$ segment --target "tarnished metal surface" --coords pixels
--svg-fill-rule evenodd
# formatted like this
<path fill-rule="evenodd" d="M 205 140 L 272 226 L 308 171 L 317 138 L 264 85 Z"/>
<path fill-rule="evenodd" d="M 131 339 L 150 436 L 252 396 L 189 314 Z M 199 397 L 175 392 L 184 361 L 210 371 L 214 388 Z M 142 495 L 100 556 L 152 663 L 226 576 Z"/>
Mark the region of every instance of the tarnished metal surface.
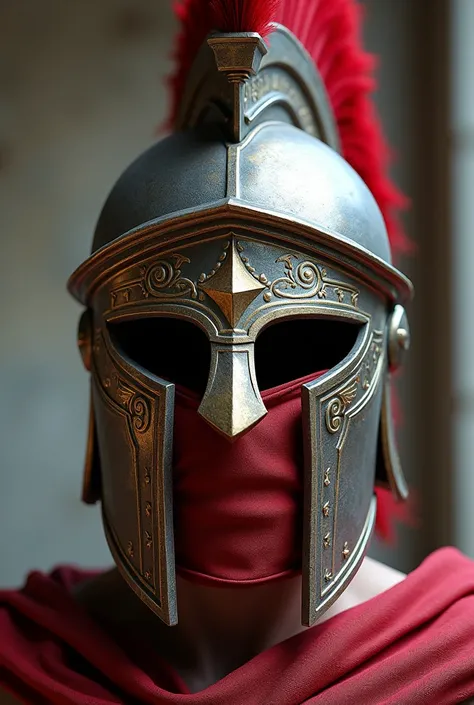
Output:
<path fill-rule="evenodd" d="M 376 473 L 378 482 L 387 486 L 398 500 L 406 500 L 408 496 L 408 486 L 405 479 L 398 454 L 396 444 L 392 412 L 390 389 L 390 380 L 388 375 L 385 376 L 382 405 L 380 421 L 379 440 L 378 460 Z"/>
<path fill-rule="evenodd" d="M 242 113 L 241 128 L 241 140 L 260 122 L 274 120 L 294 125 L 309 134 L 320 139 L 335 150 L 339 150 L 339 140 L 323 82 L 303 46 L 285 27 L 277 25 L 268 39 L 266 55 L 262 55 L 258 72 L 254 75 L 250 72 L 236 103 L 233 88 L 221 72 L 216 72 L 215 58 L 208 44 L 204 43 L 190 72 L 175 126 L 177 130 L 194 128 L 209 119 L 224 121 L 234 117 L 234 113 Z M 237 64 L 237 70 L 243 65 L 241 59 Z M 236 35 L 223 35 L 233 40 Z M 233 129 L 229 135 L 234 135 Z"/>
<path fill-rule="evenodd" d="M 245 86 L 251 77 L 256 76 L 259 70 L 263 56 L 267 53 L 266 46 L 259 34 L 253 33 L 238 33 L 236 34 L 217 34 L 208 38 L 207 43 L 213 51 L 217 70 L 225 74 L 228 82 L 232 85 L 233 101 L 231 112 L 232 118 L 230 122 L 231 127 L 230 134 L 233 142 L 241 142 L 247 131 L 244 116 L 245 92 Z"/>
<path fill-rule="evenodd" d="M 113 346 L 105 330 L 97 326 L 94 334 L 93 355 L 93 385 L 92 394 L 101 468 L 101 494 L 104 525 L 109 546 L 118 566 L 127 581 L 139 596 L 167 623 L 174 624 L 177 620 L 173 531 L 172 480 L 172 445 L 174 398 L 174 385 L 132 365 Z"/>
<path fill-rule="evenodd" d="M 161 246 L 159 236 L 146 252 L 138 251 L 134 262 L 108 278 L 93 295 L 96 320 L 104 321 L 99 340 L 93 346 L 94 359 L 105 340 L 105 349 L 114 345 L 107 328 L 110 323 L 151 316 L 178 317 L 198 325 L 208 336 L 212 347 L 208 384 L 198 411 L 215 429 L 231 439 L 251 428 L 266 412 L 255 377 L 254 347 L 257 337 L 269 324 L 292 317 L 326 317 L 350 322 L 362 328 L 356 344 L 348 357 L 314 384 L 302 388 L 307 445 L 305 467 L 305 531 L 304 546 L 305 623 L 309 624 L 336 598 L 359 564 L 373 528 L 374 507 L 371 499 L 375 476 L 378 428 L 387 362 L 387 303 L 358 277 L 327 261 L 315 245 L 302 244 L 294 234 L 288 234 L 286 247 L 269 231 L 255 240 L 254 223 L 228 230 L 224 225 L 187 246 Z M 115 472 L 102 472 L 103 493 L 115 483 L 123 495 L 123 472 L 129 473 L 130 460 L 124 449 L 110 462 Z M 389 469 L 398 466 L 388 424 L 382 428 Z M 111 506 L 122 510 L 113 518 L 122 529 L 130 497 L 112 497 Z M 95 366 L 94 375 L 105 391 L 111 387 L 110 376 Z M 122 534 L 117 540 L 125 551 L 120 558 L 128 562 L 126 548 L 138 539 Z M 107 419 L 98 436 L 112 433 L 103 450 L 122 432 L 119 427 L 107 432 Z M 143 438 L 135 435 L 134 444 L 140 447 Z M 94 407 L 99 408 L 102 400 L 96 397 Z M 133 362 L 127 360 L 127 369 L 133 369 Z M 388 480 L 395 475 L 390 469 Z"/>
<path fill-rule="evenodd" d="M 303 386 L 303 412 L 306 444 L 305 481 L 305 509 L 303 551 L 303 623 L 312 625 L 319 614 L 327 608 L 344 588 L 363 556 L 374 526 L 375 516 L 375 502 L 373 495 L 378 429 L 386 359 L 385 350 L 386 344 L 383 326 L 383 310 L 379 308 L 370 315 L 367 324 L 361 328 L 356 344 L 348 357 L 324 377 Z"/>
<path fill-rule="evenodd" d="M 290 229 L 293 218 L 330 235 L 330 242 L 339 237 L 354 247 L 354 255 L 369 253 L 390 264 L 390 250 L 382 217 L 372 195 L 355 171 L 328 146 L 289 124 L 272 122 L 258 126 L 241 144 L 223 143 L 222 136 L 206 126 L 197 129 L 190 135 L 186 133 L 173 134 L 147 151 L 123 175 L 110 195 L 99 220 L 93 246 L 96 250 L 146 222 L 159 226 L 160 218 L 165 221 L 198 211 L 208 211 L 224 204 L 232 204 L 234 208 L 249 206 L 282 218 Z M 131 238 L 138 244 L 137 233 Z"/>
<path fill-rule="evenodd" d="M 321 82 L 302 47 L 281 27 L 270 38 L 270 51 L 258 62 L 248 52 L 249 36 L 213 38 L 223 71 L 217 70 L 211 49 L 205 44 L 191 74 L 179 121 L 182 131 L 168 137 L 139 158 L 117 182 L 100 216 L 92 255 L 71 277 L 70 290 L 89 310 L 79 333 L 84 363 L 93 375 L 93 409 L 86 487 L 92 500 L 100 493 L 107 536 L 116 561 L 130 586 L 168 624 L 177 621 L 172 530 L 172 472 L 171 459 L 174 387 L 128 357 L 110 332 L 115 323 L 153 317 L 178 318 L 199 327 L 209 339 L 211 352 L 207 384 L 199 409 L 201 416 L 230 442 L 259 422 L 266 413 L 255 371 L 255 345 L 260 333 L 275 322 L 300 318 L 320 318 L 354 324 L 359 330 L 353 350 L 344 350 L 336 367 L 302 389 L 305 444 L 303 570 L 303 622 L 310 625 L 333 602 L 355 574 L 366 549 L 375 520 L 374 473 L 400 497 L 407 495 L 393 439 L 388 398 L 388 366 L 398 364 L 408 340 L 408 328 L 400 305 L 411 296 L 411 283 L 391 265 L 388 239 L 381 214 L 368 188 L 338 153 L 335 128 Z M 252 37 L 253 51 L 259 47 L 258 37 Z M 236 79 L 230 83 L 224 75 L 234 72 Z M 193 366 L 193 350 L 189 349 L 189 365 Z"/>

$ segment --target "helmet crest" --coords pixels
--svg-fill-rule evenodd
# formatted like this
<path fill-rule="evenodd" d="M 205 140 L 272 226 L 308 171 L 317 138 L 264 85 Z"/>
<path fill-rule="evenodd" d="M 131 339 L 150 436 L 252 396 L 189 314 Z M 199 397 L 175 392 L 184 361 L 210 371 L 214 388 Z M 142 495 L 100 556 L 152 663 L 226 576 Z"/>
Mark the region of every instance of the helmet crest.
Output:
<path fill-rule="evenodd" d="M 363 10 L 356 0 L 178 0 L 174 8 L 181 25 L 181 31 L 178 35 L 174 55 L 176 66 L 170 78 L 171 96 L 171 108 L 168 124 L 174 123 L 188 74 L 198 50 L 209 33 L 214 30 L 229 32 L 253 31 L 265 36 L 269 32 L 272 21 L 282 24 L 296 36 L 310 55 L 323 80 L 337 124 L 343 156 L 360 175 L 374 196 L 383 215 L 394 255 L 410 251 L 411 245 L 399 221 L 398 213 L 408 201 L 390 179 L 388 172 L 390 153 L 371 95 L 377 87 L 374 71 L 376 63 L 375 57 L 364 50 L 361 41 L 361 22 Z"/>

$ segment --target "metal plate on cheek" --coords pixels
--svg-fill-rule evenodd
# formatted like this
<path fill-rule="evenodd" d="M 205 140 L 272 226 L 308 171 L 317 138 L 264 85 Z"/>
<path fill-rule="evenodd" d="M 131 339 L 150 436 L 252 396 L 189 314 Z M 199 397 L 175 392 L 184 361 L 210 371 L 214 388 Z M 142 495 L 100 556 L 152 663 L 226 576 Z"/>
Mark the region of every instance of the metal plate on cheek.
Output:
<path fill-rule="evenodd" d="M 102 481 L 102 510 L 106 538 L 115 561 L 123 577 L 142 601 L 168 625 L 177 624 L 176 586 L 173 531 L 172 480 L 172 451 L 174 408 L 174 385 L 147 374 L 122 359 L 106 341 L 102 334 L 96 339 L 93 374 L 93 401 L 96 419 Z"/>
<path fill-rule="evenodd" d="M 311 626 L 342 592 L 355 574 L 363 558 L 375 524 L 376 501 L 374 495 L 374 482 L 377 446 L 377 432 L 381 406 L 385 360 L 384 332 L 371 329 L 344 363 L 320 379 L 302 386 L 303 427 L 305 447 L 304 491 L 303 570 L 303 592 L 302 623 Z"/>

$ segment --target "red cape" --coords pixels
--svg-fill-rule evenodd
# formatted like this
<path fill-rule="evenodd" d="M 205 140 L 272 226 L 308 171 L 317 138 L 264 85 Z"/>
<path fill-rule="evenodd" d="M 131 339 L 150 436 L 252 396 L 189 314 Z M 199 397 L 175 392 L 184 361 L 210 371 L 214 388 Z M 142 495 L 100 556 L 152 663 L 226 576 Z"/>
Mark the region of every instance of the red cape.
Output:
<path fill-rule="evenodd" d="M 454 549 L 446 548 L 434 553 L 401 583 L 365 603 L 350 609 L 264 652 L 214 685 L 197 694 L 190 694 L 178 676 L 164 663 L 148 657 L 143 663 L 153 663 L 153 670 L 139 668 L 140 657 L 135 654 L 135 662 L 82 609 L 71 596 L 69 590 L 87 575 L 71 568 L 60 568 L 49 576 L 36 572 L 31 574 L 22 591 L 0 591 L 0 683 L 27 704 L 116 705 L 168 704 L 209 705 L 293 705 L 308 703 L 315 705 L 454 705 L 474 695 L 474 563 Z"/>

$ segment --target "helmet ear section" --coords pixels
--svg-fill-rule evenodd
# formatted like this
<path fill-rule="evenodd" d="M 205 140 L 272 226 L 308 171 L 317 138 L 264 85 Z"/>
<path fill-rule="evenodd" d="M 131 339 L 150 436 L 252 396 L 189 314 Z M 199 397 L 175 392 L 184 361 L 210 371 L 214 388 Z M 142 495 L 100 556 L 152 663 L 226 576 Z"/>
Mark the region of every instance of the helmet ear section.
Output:
<path fill-rule="evenodd" d="M 388 321 L 388 367 L 384 385 L 378 442 L 376 474 L 376 482 L 381 485 L 390 488 L 397 500 L 406 500 L 408 496 L 408 486 L 402 469 L 396 444 L 393 415 L 392 416 L 390 385 L 390 374 L 401 366 L 403 358 L 409 347 L 410 337 L 407 316 L 402 306 L 396 305 Z"/>
<path fill-rule="evenodd" d="M 78 327 L 78 335 L 77 342 L 82 361 L 86 371 L 90 372 L 92 368 L 92 312 L 90 309 L 86 309 L 81 315 Z"/>
<path fill-rule="evenodd" d="M 101 498 L 101 481 L 100 462 L 96 428 L 91 391 L 90 398 L 89 419 L 85 463 L 83 478 L 82 499 L 86 504 L 95 504 Z M 92 310 L 86 309 L 82 314 L 79 322 L 78 333 L 78 345 L 84 367 L 90 373 L 92 369 Z"/>
<path fill-rule="evenodd" d="M 92 397 L 92 391 L 91 389 L 88 431 L 84 472 L 83 476 L 82 501 L 87 504 L 96 504 L 101 498 L 101 472 L 99 451 Z"/>
<path fill-rule="evenodd" d="M 401 465 L 395 439 L 394 424 L 391 407 L 390 386 L 390 380 L 387 376 L 384 386 L 381 413 L 378 440 L 376 472 L 376 483 L 390 489 L 397 500 L 402 501 L 407 499 L 409 493 L 407 483 Z"/>

